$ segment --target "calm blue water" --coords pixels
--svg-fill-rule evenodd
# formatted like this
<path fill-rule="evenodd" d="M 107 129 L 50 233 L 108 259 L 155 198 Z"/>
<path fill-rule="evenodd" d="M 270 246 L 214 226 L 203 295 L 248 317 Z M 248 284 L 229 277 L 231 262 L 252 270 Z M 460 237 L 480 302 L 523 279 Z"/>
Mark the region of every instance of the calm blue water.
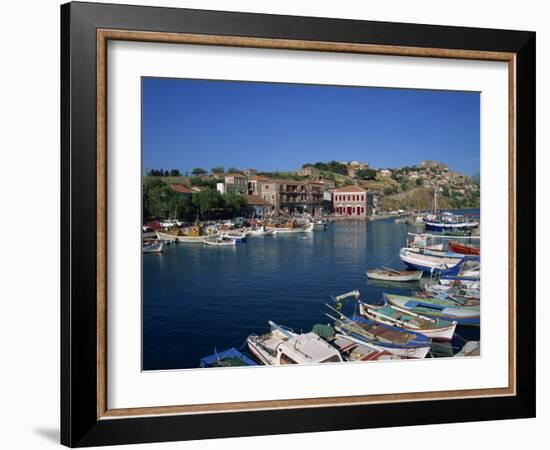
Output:
<path fill-rule="evenodd" d="M 330 223 L 327 230 L 300 235 L 249 238 L 247 242 L 231 247 L 220 248 L 195 244 L 167 245 L 161 255 L 143 254 L 143 370 L 197 368 L 200 358 L 230 347 L 240 348 L 249 334 L 266 332 L 269 328 L 267 321 L 271 320 L 297 330 L 310 331 L 314 324 L 331 322 L 324 314 L 330 311 L 323 305 L 330 301 L 329 296 L 359 289 L 363 301 L 374 303 L 379 301 L 383 292 L 410 295 L 419 285 L 403 289 L 367 282 L 366 269 L 384 266 L 406 268 L 398 258 L 399 249 L 405 244 L 407 232 L 415 229 L 403 224 L 397 224 L 391 219 L 377 222 L 351 221 Z M 479 330 L 465 327 L 456 331 L 463 339 L 479 339 Z M 354 311 L 353 302 L 348 302 L 343 311 L 350 314 Z M 464 343 L 459 337 L 451 343 L 457 349 Z"/>

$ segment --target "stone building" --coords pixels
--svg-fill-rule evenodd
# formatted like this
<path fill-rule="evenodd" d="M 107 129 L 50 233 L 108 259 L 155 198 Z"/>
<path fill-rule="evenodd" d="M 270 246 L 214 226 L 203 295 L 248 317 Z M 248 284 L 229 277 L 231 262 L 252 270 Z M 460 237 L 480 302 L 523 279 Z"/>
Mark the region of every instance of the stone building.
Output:
<path fill-rule="evenodd" d="M 225 175 L 224 182 L 224 192 L 227 194 L 233 194 L 243 196 L 248 194 L 248 179 L 245 175 L 237 173 L 231 173 Z"/>

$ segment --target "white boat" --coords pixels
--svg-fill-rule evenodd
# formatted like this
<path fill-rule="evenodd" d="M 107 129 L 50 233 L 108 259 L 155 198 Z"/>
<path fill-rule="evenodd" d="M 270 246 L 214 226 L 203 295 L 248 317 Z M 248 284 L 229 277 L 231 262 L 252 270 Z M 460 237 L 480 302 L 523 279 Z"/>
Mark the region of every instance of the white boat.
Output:
<path fill-rule="evenodd" d="M 236 240 L 229 237 L 223 236 L 209 236 L 207 237 L 203 237 L 203 238 L 202 242 L 207 245 L 214 246 L 235 246 L 236 244 Z"/>
<path fill-rule="evenodd" d="M 233 230 L 226 232 L 222 233 L 222 236 L 227 237 L 233 239 L 237 242 L 245 242 L 248 234 L 247 231 L 241 230 Z"/>
<path fill-rule="evenodd" d="M 381 360 L 404 359 L 387 351 L 379 349 L 366 343 L 359 343 L 352 340 L 346 335 L 336 333 L 333 337 L 327 339 L 329 343 L 335 347 L 346 361 L 370 361 Z"/>
<path fill-rule="evenodd" d="M 275 233 L 272 231 L 267 231 L 264 226 L 261 226 L 261 227 L 249 229 L 247 232 L 248 236 L 259 237 L 270 235 L 272 235 Z"/>
<path fill-rule="evenodd" d="M 467 341 L 460 351 L 453 356 L 457 357 L 480 356 L 480 342 L 478 341 Z"/>
<path fill-rule="evenodd" d="M 252 354 L 261 362 L 266 365 L 308 364 L 317 363 L 344 362 L 338 350 L 322 339 L 316 334 L 312 332 L 301 334 L 297 334 L 288 329 L 269 321 L 271 329 L 269 333 L 259 336 L 254 334 L 247 337 L 247 343 Z"/>
<path fill-rule="evenodd" d="M 421 271 L 399 271 L 387 268 L 380 269 L 371 269 L 366 272 L 368 278 L 376 280 L 387 281 L 405 282 L 410 281 L 417 281 L 421 279 L 423 272 Z"/>
<path fill-rule="evenodd" d="M 288 227 L 274 227 L 266 226 L 266 231 L 272 231 L 275 235 L 282 234 L 290 234 L 305 233 L 312 232 L 314 227 L 313 223 L 310 223 L 304 226 Z"/>
<path fill-rule="evenodd" d="M 440 272 L 454 267 L 459 264 L 462 260 L 461 258 L 443 257 L 424 254 L 420 253 L 417 249 L 403 248 L 400 251 L 400 259 L 411 268 L 418 270 L 429 272 Z"/>
<path fill-rule="evenodd" d="M 410 248 L 424 249 L 433 250 L 443 250 L 443 243 L 434 243 L 434 236 L 429 234 L 423 234 L 407 233 L 412 236 L 413 236 L 413 240 L 408 240 L 407 245 Z"/>
<path fill-rule="evenodd" d="M 163 246 L 164 246 L 163 242 L 159 241 L 155 241 L 153 242 L 144 242 L 143 245 L 142 249 L 143 253 L 161 253 L 163 250 Z"/>
<path fill-rule="evenodd" d="M 181 243 L 202 243 L 205 236 L 198 234 L 197 235 L 181 233 L 177 234 L 173 233 L 168 233 L 157 231 L 157 238 L 160 240 Z M 209 236 L 215 236 L 218 234 L 213 234 Z"/>
<path fill-rule="evenodd" d="M 448 321 L 441 319 L 431 318 L 388 304 L 377 306 L 359 302 L 359 310 L 361 315 L 373 321 L 395 327 L 418 332 L 434 340 L 443 341 L 448 341 L 453 338 L 457 323 L 456 321 Z"/>
<path fill-rule="evenodd" d="M 328 221 L 319 220 L 315 220 L 311 223 L 313 223 L 313 230 L 326 230 Z"/>

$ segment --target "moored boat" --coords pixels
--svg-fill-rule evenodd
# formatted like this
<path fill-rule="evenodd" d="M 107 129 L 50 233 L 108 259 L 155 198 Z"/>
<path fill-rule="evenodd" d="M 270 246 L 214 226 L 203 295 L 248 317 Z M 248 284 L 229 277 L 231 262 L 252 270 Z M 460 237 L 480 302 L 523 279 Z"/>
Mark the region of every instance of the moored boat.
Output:
<path fill-rule="evenodd" d="M 448 341 L 453 338 L 457 323 L 456 321 L 448 321 L 437 318 L 432 318 L 406 310 L 402 308 L 388 304 L 378 306 L 374 305 L 370 305 L 363 302 L 359 302 L 359 310 L 361 315 L 375 322 L 393 326 L 395 327 L 418 332 L 434 340 L 443 341 Z"/>
<path fill-rule="evenodd" d="M 269 333 L 262 335 L 250 335 L 247 339 L 247 344 L 252 354 L 265 365 L 278 365 L 344 362 L 339 351 L 323 339 L 313 332 L 298 334 L 271 321 L 268 322 L 271 330 Z"/>
<path fill-rule="evenodd" d="M 480 306 L 463 306 L 451 300 L 446 300 L 435 298 L 424 299 L 415 297 L 403 296 L 385 293 L 384 298 L 386 302 L 394 306 L 431 318 L 437 318 L 450 321 L 456 321 L 458 325 L 464 325 L 479 326 L 480 322 Z"/>
<path fill-rule="evenodd" d="M 163 240 L 180 243 L 202 243 L 204 237 L 209 235 L 203 233 L 202 229 L 199 225 L 195 225 L 186 229 L 174 228 L 165 232 L 157 231 L 157 236 L 159 240 Z M 217 234 L 212 234 L 209 236 L 213 236 Z"/>
<path fill-rule="evenodd" d="M 368 278 L 376 280 L 385 281 L 405 282 L 412 281 L 419 281 L 422 277 L 422 271 L 398 271 L 393 269 L 387 268 L 380 269 L 371 269 L 366 272 Z"/>
<path fill-rule="evenodd" d="M 235 246 L 236 244 L 236 240 L 232 238 L 225 236 L 207 236 L 209 237 L 204 237 L 202 238 L 202 242 L 207 245 L 213 246 L 217 246 L 221 247 L 226 246 Z"/>
<path fill-rule="evenodd" d="M 214 354 L 201 358 L 199 367 L 203 368 L 222 367 L 256 366 L 258 365 L 256 362 L 235 348 L 231 348 L 220 352 L 214 350 Z"/>
<path fill-rule="evenodd" d="M 403 248 L 400 251 L 400 259 L 411 268 L 432 273 L 437 273 L 442 272 L 454 267 L 460 263 L 461 259 L 462 258 L 446 257 L 430 255 L 418 252 L 417 249 Z"/>
<path fill-rule="evenodd" d="M 338 314 L 338 319 L 328 314 L 326 315 L 334 321 L 334 328 L 340 333 L 347 336 L 351 341 L 359 343 L 368 344 L 378 349 L 387 351 L 397 356 L 408 358 L 425 358 L 430 348 L 431 342 L 430 338 L 418 332 L 409 330 L 404 330 L 396 327 L 375 322 L 360 316 L 353 316 L 349 318 L 344 315 L 339 311 L 329 305 L 325 305 Z"/>
<path fill-rule="evenodd" d="M 457 253 L 469 255 L 480 255 L 480 248 L 469 244 L 465 244 L 458 242 L 454 241 L 450 241 L 448 244 L 449 249 L 454 252 Z"/>
<path fill-rule="evenodd" d="M 162 241 L 144 241 L 142 249 L 143 253 L 160 253 L 163 251 L 163 247 L 164 245 Z"/>
<path fill-rule="evenodd" d="M 282 234 L 286 234 L 305 233 L 312 232 L 314 227 L 313 223 L 309 223 L 309 224 L 301 226 L 300 225 L 290 226 L 282 226 L 278 227 L 272 226 L 266 226 L 266 231 L 272 231 L 276 235 Z"/>

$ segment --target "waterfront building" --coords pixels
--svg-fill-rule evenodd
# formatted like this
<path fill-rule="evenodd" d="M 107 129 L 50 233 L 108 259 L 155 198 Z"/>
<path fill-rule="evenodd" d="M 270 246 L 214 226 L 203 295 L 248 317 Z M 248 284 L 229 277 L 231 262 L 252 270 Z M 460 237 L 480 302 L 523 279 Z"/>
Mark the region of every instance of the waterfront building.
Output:
<path fill-rule="evenodd" d="M 247 217 L 258 218 L 265 218 L 269 216 L 272 212 L 274 208 L 271 202 L 266 200 L 261 197 L 257 195 L 246 195 L 247 202 L 247 206 L 248 210 L 247 213 Z"/>
<path fill-rule="evenodd" d="M 239 173 L 231 173 L 225 175 L 224 182 L 224 193 L 229 194 L 233 194 L 243 196 L 248 194 L 248 180 L 247 176 Z"/>
<path fill-rule="evenodd" d="M 333 209 L 336 215 L 343 216 L 348 216 L 351 218 L 366 218 L 367 212 L 367 191 L 359 186 L 348 185 L 333 191 Z"/>
<path fill-rule="evenodd" d="M 282 214 L 291 214 L 295 212 L 307 212 L 313 215 L 320 214 L 322 209 L 324 185 L 322 181 L 306 180 L 298 181 L 294 180 L 277 179 L 259 176 L 249 181 L 248 188 L 249 195 L 256 195 L 272 204 L 275 215 Z"/>

